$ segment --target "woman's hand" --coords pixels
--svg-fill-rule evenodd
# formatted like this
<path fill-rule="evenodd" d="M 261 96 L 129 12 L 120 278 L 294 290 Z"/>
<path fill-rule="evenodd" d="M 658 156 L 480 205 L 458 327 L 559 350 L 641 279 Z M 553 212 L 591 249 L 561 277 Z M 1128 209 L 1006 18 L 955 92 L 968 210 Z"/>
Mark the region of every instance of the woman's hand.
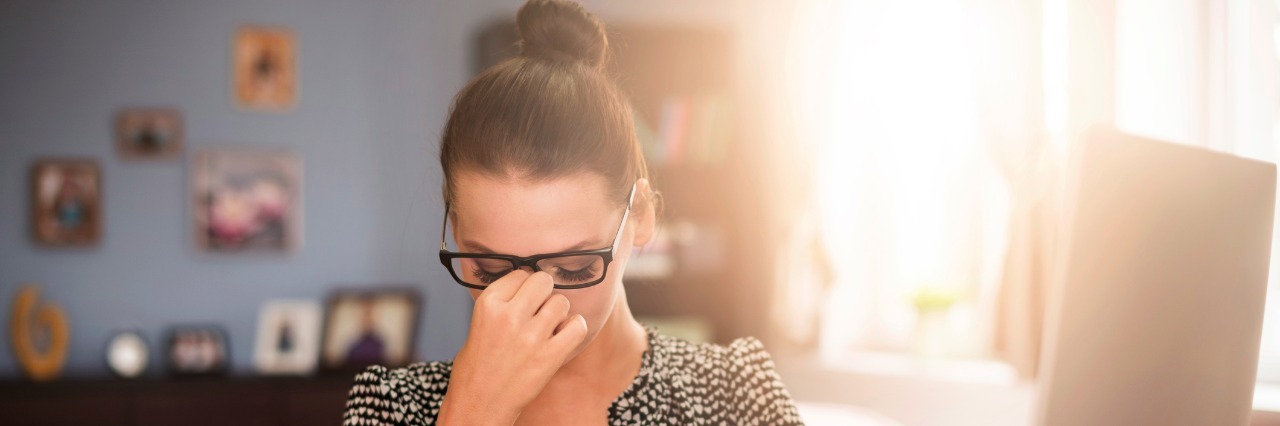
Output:
<path fill-rule="evenodd" d="M 581 315 L 568 316 L 570 302 L 563 295 L 553 294 L 553 278 L 545 272 L 530 273 L 523 270 L 515 270 L 489 285 L 476 299 L 469 335 L 454 362 L 447 392 L 442 403 L 438 423 L 446 425 L 511 425 L 523 409 L 537 396 L 570 354 L 585 338 L 587 327 Z"/>

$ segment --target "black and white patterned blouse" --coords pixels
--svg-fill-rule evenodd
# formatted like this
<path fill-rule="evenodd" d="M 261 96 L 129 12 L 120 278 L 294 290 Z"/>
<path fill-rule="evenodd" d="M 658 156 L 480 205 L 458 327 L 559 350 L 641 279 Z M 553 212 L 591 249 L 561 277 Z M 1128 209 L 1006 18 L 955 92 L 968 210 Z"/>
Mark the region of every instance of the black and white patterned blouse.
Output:
<path fill-rule="evenodd" d="M 609 407 L 608 417 L 610 425 L 690 425 L 694 424 L 769 425 L 802 425 L 794 403 L 775 370 L 773 361 L 760 342 L 753 338 L 740 338 L 725 346 L 692 343 L 659 333 L 653 328 L 648 328 L 649 349 L 643 353 L 640 370 L 630 386 Z M 349 393 L 343 425 L 433 425 L 449 382 L 452 362 L 438 361 L 414 364 L 397 370 L 373 365 L 357 376 Z"/>

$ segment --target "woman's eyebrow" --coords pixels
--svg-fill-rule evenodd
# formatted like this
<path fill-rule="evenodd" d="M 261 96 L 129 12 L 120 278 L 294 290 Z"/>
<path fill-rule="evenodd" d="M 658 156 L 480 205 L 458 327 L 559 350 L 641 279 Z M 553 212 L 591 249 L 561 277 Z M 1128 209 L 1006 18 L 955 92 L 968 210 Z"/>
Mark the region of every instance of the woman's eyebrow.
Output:
<path fill-rule="evenodd" d="M 485 254 L 495 254 L 494 251 L 486 247 L 482 244 L 472 241 L 466 240 L 462 240 L 460 244 L 470 249 L 470 251 Z"/>
<path fill-rule="evenodd" d="M 600 248 L 596 245 L 602 244 L 592 239 L 588 239 L 564 249 L 557 252 L 566 252 L 582 250 Z"/>
<path fill-rule="evenodd" d="M 596 239 L 587 239 L 564 249 L 552 252 L 545 252 L 548 253 L 558 253 L 598 248 L 602 247 L 594 247 L 597 245 L 603 245 L 603 243 L 599 243 Z M 474 241 L 466 240 L 462 240 L 461 243 L 478 253 L 487 254 L 498 254 L 494 250 L 490 249 L 482 244 Z M 537 253 L 541 255 L 546 253 Z"/>

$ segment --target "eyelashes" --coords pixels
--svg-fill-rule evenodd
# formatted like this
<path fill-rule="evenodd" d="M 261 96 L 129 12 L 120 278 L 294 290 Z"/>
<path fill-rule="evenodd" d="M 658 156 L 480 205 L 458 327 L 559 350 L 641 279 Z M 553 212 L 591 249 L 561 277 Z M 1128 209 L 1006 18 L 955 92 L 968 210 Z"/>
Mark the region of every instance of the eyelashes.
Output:
<path fill-rule="evenodd" d="M 558 278 L 571 283 L 589 281 L 596 278 L 599 272 L 599 268 L 591 266 L 582 269 L 572 270 L 557 268 L 553 275 Z M 486 285 L 490 284 L 504 276 L 511 271 L 510 269 L 495 273 L 489 272 L 477 267 L 472 267 L 470 272 L 472 276 L 479 280 Z"/>
<path fill-rule="evenodd" d="M 471 275 L 480 280 L 484 284 L 488 285 L 510 272 L 512 270 L 505 270 L 498 273 L 492 273 L 485 271 L 478 267 L 471 267 Z"/>
<path fill-rule="evenodd" d="M 556 275 L 563 278 L 567 281 L 574 282 L 580 282 L 589 281 L 597 277 L 596 276 L 598 271 L 596 268 L 589 267 L 577 270 L 567 270 L 558 268 Z"/>

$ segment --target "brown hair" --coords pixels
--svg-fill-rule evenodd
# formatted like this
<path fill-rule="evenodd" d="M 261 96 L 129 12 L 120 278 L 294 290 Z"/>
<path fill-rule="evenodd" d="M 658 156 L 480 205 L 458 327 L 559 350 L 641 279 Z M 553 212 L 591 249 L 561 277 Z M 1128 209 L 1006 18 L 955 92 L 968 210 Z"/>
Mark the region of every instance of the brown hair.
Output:
<path fill-rule="evenodd" d="M 557 178 L 584 171 L 596 173 L 606 179 L 608 194 L 624 200 L 635 179 L 648 178 L 647 166 L 636 136 L 630 104 L 603 68 L 608 54 L 608 40 L 602 23 L 577 3 L 560 0 L 530 0 L 517 13 L 520 55 L 493 66 L 469 82 L 456 97 L 442 137 L 440 160 L 445 174 L 444 195 L 447 201 L 455 195 L 454 179 L 460 170 L 531 180 Z M 637 194 L 638 200 L 647 198 L 648 194 Z"/>

